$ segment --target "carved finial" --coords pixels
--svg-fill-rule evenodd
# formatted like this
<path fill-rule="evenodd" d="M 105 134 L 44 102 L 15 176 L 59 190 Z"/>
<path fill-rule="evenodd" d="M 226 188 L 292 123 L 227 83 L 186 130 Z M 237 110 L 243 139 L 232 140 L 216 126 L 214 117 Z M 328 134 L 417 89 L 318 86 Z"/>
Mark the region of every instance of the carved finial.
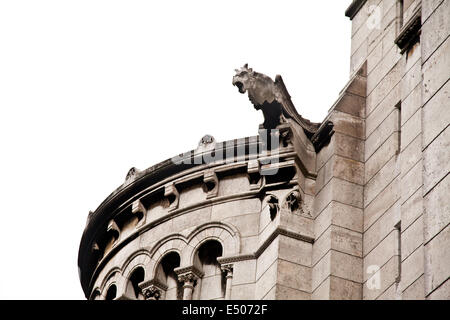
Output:
<path fill-rule="evenodd" d="M 127 174 L 126 179 L 127 180 L 128 180 L 136 175 L 139 171 L 136 167 L 131 167 L 133 168 L 130 168 Z"/>
<path fill-rule="evenodd" d="M 215 140 L 213 136 L 206 134 L 208 135 L 203 136 L 199 143 L 199 146 L 203 145 L 204 146 L 215 142 Z"/>

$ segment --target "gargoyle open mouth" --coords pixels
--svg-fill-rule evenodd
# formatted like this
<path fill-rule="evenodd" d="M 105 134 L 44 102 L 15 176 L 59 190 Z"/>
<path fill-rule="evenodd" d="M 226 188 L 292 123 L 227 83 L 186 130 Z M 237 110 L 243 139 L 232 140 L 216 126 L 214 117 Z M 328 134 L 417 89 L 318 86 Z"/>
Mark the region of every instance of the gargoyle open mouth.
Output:
<path fill-rule="evenodd" d="M 241 82 L 238 81 L 233 84 L 238 87 L 240 93 L 245 93 L 244 84 Z"/>

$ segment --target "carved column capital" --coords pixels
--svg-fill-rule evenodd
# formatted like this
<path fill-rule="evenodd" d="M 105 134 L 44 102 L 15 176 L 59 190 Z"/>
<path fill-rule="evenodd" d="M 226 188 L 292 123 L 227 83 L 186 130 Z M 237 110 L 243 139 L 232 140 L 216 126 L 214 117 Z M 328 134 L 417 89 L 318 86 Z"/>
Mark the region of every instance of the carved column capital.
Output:
<path fill-rule="evenodd" d="M 231 263 L 227 263 L 229 264 L 225 264 L 221 265 L 221 271 L 225 273 L 225 277 L 228 278 L 232 278 L 233 276 L 233 269 L 234 265 Z"/>
<path fill-rule="evenodd" d="M 167 286 L 166 286 L 155 279 L 151 279 L 153 280 L 143 282 L 138 285 L 142 292 L 146 300 L 160 300 L 167 289 Z"/>

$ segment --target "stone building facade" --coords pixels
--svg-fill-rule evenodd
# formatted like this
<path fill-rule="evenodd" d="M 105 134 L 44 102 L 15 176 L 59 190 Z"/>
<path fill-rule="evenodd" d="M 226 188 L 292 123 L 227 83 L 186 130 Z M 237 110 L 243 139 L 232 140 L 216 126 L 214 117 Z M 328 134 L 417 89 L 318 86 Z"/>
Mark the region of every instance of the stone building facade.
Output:
<path fill-rule="evenodd" d="M 248 93 L 251 103 L 264 113 L 265 120 L 257 136 L 220 143 L 206 135 L 196 149 L 142 171 L 132 168 L 123 183 L 89 216 L 80 244 L 78 263 L 81 283 L 87 299 L 445 299 L 450 299 L 450 181 L 448 175 L 450 167 L 449 129 L 450 115 L 450 0 L 354 0 L 345 13 L 352 21 L 351 61 L 350 80 L 322 123 L 312 123 L 298 115 L 281 78 L 271 79 L 244 66 L 232 80 L 241 93 Z"/>

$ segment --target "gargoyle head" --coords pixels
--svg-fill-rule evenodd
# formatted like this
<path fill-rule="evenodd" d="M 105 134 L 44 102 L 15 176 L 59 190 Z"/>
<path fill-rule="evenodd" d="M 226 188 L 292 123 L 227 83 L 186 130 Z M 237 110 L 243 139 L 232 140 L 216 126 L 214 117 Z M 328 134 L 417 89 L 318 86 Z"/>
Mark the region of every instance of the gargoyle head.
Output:
<path fill-rule="evenodd" d="M 238 87 L 240 93 L 245 93 L 250 87 L 250 82 L 253 76 L 253 70 L 250 68 L 248 68 L 248 64 L 245 64 L 244 66 L 239 69 L 235 69 L 236 73 L 236 74 L 233 78 L 232 84 Z"/>

